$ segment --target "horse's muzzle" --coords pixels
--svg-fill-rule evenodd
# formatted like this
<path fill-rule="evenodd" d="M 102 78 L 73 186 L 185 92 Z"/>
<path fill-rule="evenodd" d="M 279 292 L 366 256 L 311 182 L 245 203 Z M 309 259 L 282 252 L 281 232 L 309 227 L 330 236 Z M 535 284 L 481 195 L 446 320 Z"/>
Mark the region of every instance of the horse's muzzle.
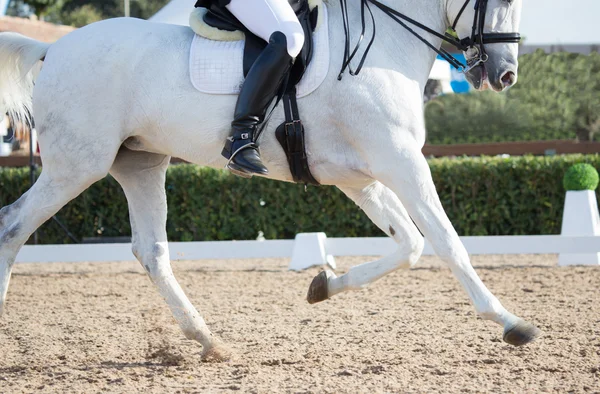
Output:
<path fill-rule="evenodd" d="M 464 74 L 468 82 L 472 85 L 475 90 L 485 90 L 488 85 L 488 76 L 485 64 L 480 65 L 472 68 Z"/>
<path fill-rule="evenodd" d="M 469 83 L 477 90 L 485 90 L 489 88 L 493 89 L 496 92 L 501 92 L 514 85 L 517 81 L 516 67 L 500 68 L 490 67 L 490 64 L 486 63 L 472 69 L 465 74 L 465 76 Z"/>

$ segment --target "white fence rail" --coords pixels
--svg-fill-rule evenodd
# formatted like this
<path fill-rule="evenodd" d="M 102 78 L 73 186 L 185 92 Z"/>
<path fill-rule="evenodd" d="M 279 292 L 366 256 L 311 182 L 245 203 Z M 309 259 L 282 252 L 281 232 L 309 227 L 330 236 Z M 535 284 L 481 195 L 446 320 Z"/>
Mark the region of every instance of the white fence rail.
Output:
<path fill-rule="evenodd" d="M 235 241 L 193 242 L 173 242 L 169 244 L 171 260 L 226 259 L 265 258 L 291 258 L 290 269 L 302 269 L 317 265 L 327 264 L 335 266 L 333 256 L 373 256 L 391 254 L 397 246 L 390 238 L 328 238 L 322 233 L 298 234 L 295 240 Z M 559 254 L 563 253 L 580 254 L 600 253 L 600 237 L 588 236 L 573 237 L 556 235 L 544 235 L 540 236 L 486 236 L 460 237 L 470 254 Z M 25 245 L 17 256 L 17 263 L 84 262 L 117 261 L 135 261 L 130 244 L 85 244 L 83 245 Z M 430 244 L 426 242 L 424 255 L 434 254 Z"/>
<path fill-rule="evenodd" d="M 555 235 L 542 235 L 538 236 L 470 236 L 460 237 L 469 253 L 473 255 L 485 254 L 549 254 L 572 253 L 593 253 L 600 252 L 600 237 L 584 236 L 571 237 Z M 328 238 L 327 243 L 328 253 L 337 256 L 376 255 L 383 255 L 391 253 L 395 250 L 395 244 L 390 238 Z M 434 251 L 430 244 L 426 242 L 423 255 L 435 255 Z"/>

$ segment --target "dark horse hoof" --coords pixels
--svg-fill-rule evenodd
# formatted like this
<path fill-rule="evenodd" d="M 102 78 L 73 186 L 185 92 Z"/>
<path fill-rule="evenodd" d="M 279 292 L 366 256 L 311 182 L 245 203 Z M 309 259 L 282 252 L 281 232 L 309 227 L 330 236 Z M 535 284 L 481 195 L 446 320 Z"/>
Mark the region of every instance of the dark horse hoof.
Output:
<path fill-rule="evenodd" d="M 520 320 L 517 324 L 505 330 L 503 337 L 503 339 L 505 342 L 515 346 L 522 346 L 526 344 L 531 342 L 541 335 L 542 331 L 530 323 L 523 320 Z"/>
<path fill-rule="evenodd" d="M 321 271 L 312 281 L 309 288 L 307 296 L 307 300 L 309 304 L 314 304 L 328 299 L 328 277 L 326 271 Z"/>

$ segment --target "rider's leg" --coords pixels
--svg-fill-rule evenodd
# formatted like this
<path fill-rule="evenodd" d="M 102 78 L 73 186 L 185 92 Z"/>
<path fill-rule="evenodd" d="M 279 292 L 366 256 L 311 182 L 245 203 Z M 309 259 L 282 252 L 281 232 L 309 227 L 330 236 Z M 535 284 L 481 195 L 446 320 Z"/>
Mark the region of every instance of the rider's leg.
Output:
<path fill-rule="evenodd" d="M 285 0 L 232 0 L 227 9 L 234 15 L 251 31 L 268 42 L 267 46 L 259 56 L 249 71 L 237 101 L 231 133 L 221 154 L 229 160 L 228 168 L 237 174 L 267 174 L 268 170 L 261 161 L 255 139 L 255 132 L 265 116 L 267 108 L 275 96 L 293 60 L 301 50 L 304 43 L 304 36 L 302 28 L 289 3 Z"/>
<path fill-rule="evenodd" d="M 231 0 L 230 4 L 226 8 L 254 34 L 268 42 L 272 34 L 276 31 L 280 31 L 286 36 L 288 53 L 294 59 L 300 52 L 304 44 L 304 32 L 293 10 L 287 0 Z"/>

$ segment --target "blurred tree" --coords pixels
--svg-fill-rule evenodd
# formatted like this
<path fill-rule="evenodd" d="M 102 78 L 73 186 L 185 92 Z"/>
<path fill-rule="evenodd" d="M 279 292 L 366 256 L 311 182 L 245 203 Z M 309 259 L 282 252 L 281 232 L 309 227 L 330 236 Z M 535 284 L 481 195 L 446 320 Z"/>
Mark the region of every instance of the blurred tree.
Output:
<path fill-rule="evenodd" d="M 65 13 L 70 13 L 83 7 L 88 6 L 88 9 L 94 8 L 96 10 L 105 18 L 120 17 L 124 15 L 124 4 L 123 0 L 64 0 L 64 4 L 62 10 Z M 146 19 L 153 15 L 170 0 L 132 0 L 130 6 L 131 16 L 139 18 Z M 193 7 L 193 2 L 190 0 L 190 7 Z"/>
<path fill-rule="evenodd" d="M 575 133 L 574 137 L 581 141 L 590 141 L 600 129 L 600 54 L 596 53 L 586 55 L 562 52 L 547 54 L 540 50 L 533 54 L 523 56 L 520 60 L 519 83 L 507 93 L 510 99 L 527 108 L 536 124 L 552 130 L 569 130 Z"/>
<path fill-rule="evenodd" d="M 31 14 L 36 14 L 39 18 L 50 22 L 66 24 L 78 27 L 103 19 L 116 17 L 120 17 L 124 15 L 124 0 L 12 0 L 9 6 L 8 14 L 15 16 L 25 17 Z M 146 19 L 153 15 L 170 0 L 132 0 L 130 5 L 132 17 Z M 193 7 L 193 1 L 190 0 L 190 7 Z"/>
<path fill-rule="evenodd" d="M 20 0 L 13 0 L 8 3 L 8 6 L 6 14 L 10 16 L 25 17 L 29 15 L 34 14 L 34 10 L 22 1 Z"/>
<path fill-rule="evenodd" d="M 475 92 L 464 95 L 448 95 L 436 98 L 426 105 L 426 120 L 429 143 L 454 143 L 573 139 L 584 141 L 593 140 L 600 130 L 600 54 L 583 55 L 563 52 L 559 53 L 547 54 L 540 50 L 532 54 L 521 56 L 519 60 L 519 82 L 505 93 Z"/>
<path fill-rule="evenodd" d="M 59 0 L 27 0 L 26 3 L 32 7 L 35 11 L 36 16 L 41 20 L 43 20 L 45 16 L 49 9 L 61 1 Z"/>
<path fill-rule="evenodd" d="M 527 111 L 520 108 L 507 99 L 506 95 L 489 92 L 474 92 L 467 94 L 461 94 L 443 95 L 429 102 L 426 107 L 427 139 L 429 143 L 440 144 L 489 142 L 519 141 L 527 134 L 531 123 L 531 119 Z"/>
<path fill-rule="evenodd" d="M 61 10 L 60 17 L 62 23 L 65 24 L 77 27 L 81 27 L 94 22 L 104 19 L 103 14 L 91 4 L 86 4 L 79 7 L 67 12 L 68 11 Z"/>

